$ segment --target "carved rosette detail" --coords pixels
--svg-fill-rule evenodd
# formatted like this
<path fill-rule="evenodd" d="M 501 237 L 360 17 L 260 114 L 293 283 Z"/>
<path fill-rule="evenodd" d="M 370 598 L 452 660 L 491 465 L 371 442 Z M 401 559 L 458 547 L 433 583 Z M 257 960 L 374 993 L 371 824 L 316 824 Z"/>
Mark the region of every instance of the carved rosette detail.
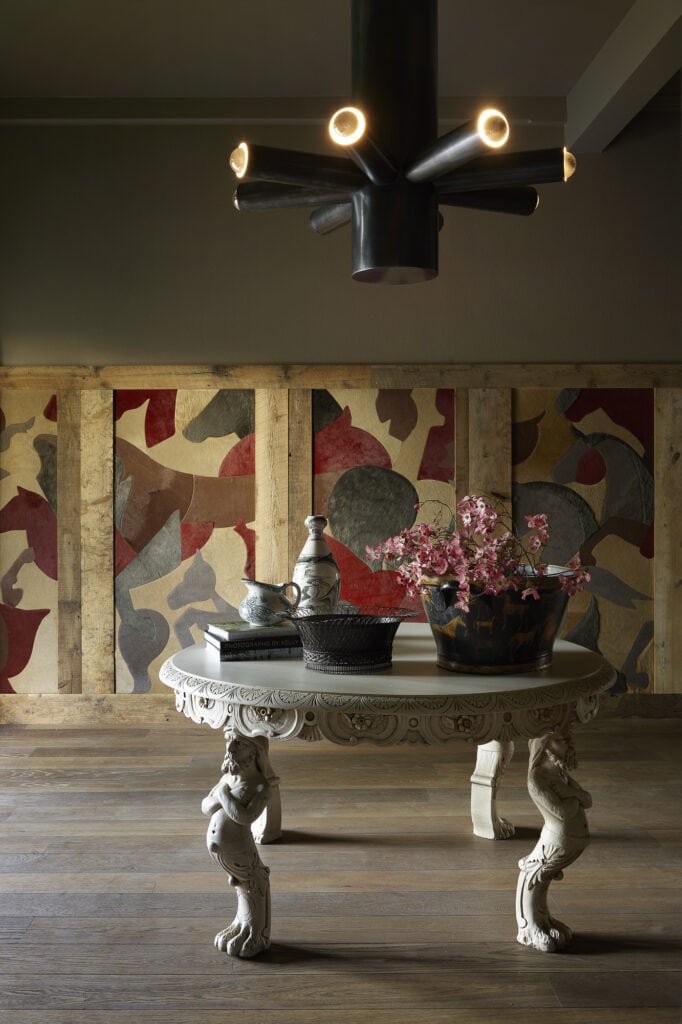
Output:
<path fill-rule="evenodd" d="M 234 730 L 246 736 L 264 736 L 270 739 L 276 739 L 287 740 L 299 735 L 305 724 L 305 712 L 291 709 L 286 710 L 264 706 L 230 705 L 229 727 Z"/>
<path fill-rule="evenodd" d="M 598 693 L 589 695 L 579 698 L 576 702 L 575 709 L 575 713 L 577 721 L 584 724 L 592 720 L 598 713 L 601 695 Z"/>
<path fill-rule="evenodd" d="M 229 716 L 228 706 L 221 701 L 210 699 L 200 695 L 177 690 L 175 696 L 176 709 L 197 724 L 206 724 L 215 729 L 221 728 L 227 720 Z"/>

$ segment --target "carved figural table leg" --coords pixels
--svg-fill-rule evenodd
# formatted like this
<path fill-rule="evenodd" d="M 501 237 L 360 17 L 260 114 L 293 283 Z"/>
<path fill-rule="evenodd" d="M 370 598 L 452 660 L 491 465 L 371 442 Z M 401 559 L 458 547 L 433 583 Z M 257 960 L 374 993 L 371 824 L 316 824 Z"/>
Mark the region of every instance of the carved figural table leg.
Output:
<path fill-rule="evenodd" d="M 572 933 L 566 925 L 551 917 L 546 903 L 550 882 L 563 878 L 563 869 L 577 859 L 589 843 L 589 833 L 585 811 L 592 803 L 591 797 L 567 772 L 575 766 L 575 754 L 571 739 L 553 732 L 529 742 L 530 754 L 528 778 L 529 794 L 545 820 L 537 845 L 528 856 L 519 861 L 520 872 L 517 885 L 516 906 L 518 929 L 517 941 L 543 952 L 556 952 L 571 941 Z"/>
<path fill-rule="evenodd" d="M 237 913 L 232 923 L 215 936 L 216 948 L 233 956 L 252 957 L 270 946 L 270 895 L 269 870 L 260 860 L 251 827 L 265 812 L 271 792 L 278 782 L 270 769 L 267 739 L 261 736 L 247 737 L 234 733 L 229 736 L 220 780 L 202 802 L 202 812 L 211 816 L 207 834 L 207 844 L 209 852 L 218 865 L 227 873 L 229 883 L 237 891 Z"/>
<path fill-rule="evenodd" d="M 496 793 L 498 784 L 505 769 L 511 760 L 514 752 L 514 742 L 493 741 L 486 744 L 478 745 L 477 761 L 471 780 L 471 814 L 474 834 L 482 838 L 495 839 L 507 839 L 514 835 L 514 826 L 508 821 L 498 815 L 496 807 Z"/>
<path fill-rule="evenodd" d="M 267 766 L 269 783 L 267 801 L 264 809 L 251 826 L 251 831 L 255 841 L 259 846 L 277 842 L 282 839 L 282 813 L 279 780 L 275 775 L 269 760 L 269 737 L 258 733 L 258 741 L 262 763 Z M 240 730 L 228 726 L 225 730 L 226 743 L 228 746 L 235 734 L 245 735 Z"/>

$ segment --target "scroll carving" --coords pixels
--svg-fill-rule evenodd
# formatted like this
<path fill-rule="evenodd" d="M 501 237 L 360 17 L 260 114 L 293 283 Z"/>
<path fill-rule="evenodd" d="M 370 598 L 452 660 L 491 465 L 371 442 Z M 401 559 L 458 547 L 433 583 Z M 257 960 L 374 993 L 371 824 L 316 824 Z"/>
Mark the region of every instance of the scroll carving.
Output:
<path fill-rule="evenodd" d="M 517 885 L 516 908 L 518 928 L 517 941 L 543 952 L 556 952 L 572 940 L 571 928 L 550 916 L 547 899 L 550 882 L 563 878 L 563 870 L 580 856 L 589 843 L 589 832 L 585 810 L 593 805 L 591 797 L 567 772 L 575 766 L 575 753 L 571 739 L 556 733 L 550 733 L 529 742 L 530 753 L 528 783 L 530 796 L 543 817 L 544 823 L 538 842 L 530 854 L 519 861 L 520 872 Z"/>

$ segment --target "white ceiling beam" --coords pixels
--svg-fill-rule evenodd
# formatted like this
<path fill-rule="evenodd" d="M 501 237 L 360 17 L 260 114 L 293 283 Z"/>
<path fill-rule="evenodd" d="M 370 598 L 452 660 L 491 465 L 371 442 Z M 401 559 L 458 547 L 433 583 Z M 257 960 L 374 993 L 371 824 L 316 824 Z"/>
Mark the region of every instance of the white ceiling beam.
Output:
<path fill-rule="evenodd" d="M 682 64 L 682 3 L 678 0 L 637 0 L 568 94 L 567 107 L 566 145 L 575 152 L 601 152 L 675 73 Z"/>

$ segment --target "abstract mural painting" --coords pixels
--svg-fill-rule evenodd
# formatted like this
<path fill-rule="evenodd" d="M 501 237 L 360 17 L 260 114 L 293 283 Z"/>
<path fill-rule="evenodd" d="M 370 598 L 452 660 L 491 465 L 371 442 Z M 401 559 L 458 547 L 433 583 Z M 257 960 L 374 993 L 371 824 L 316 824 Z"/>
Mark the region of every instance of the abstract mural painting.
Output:
<path fill-rule="evenodd" d="M 427 504 L 419 514 L 414 505 L 434 499 L 453 506 L 455 391 L 449 389 L 345 390 L 314 390 L 313 395 L 314 470 L 314 512 L 328 517 L 328 540 L 341 572 L 341 600 L 356 606 L 365 605 L 401 606 L 415 609 L 417 621 L 425 621 L 420 602 L 408 600 L 395 572 L 388 570 L 374 571 L 365 551 L 367 545 L 374 545 L 420 519 L 431 519 L 435 506 Z"/>
<path fill-rule="evenodd" d="M 28 390 L 6 391 L 0 395 L 0 693 L 57 693 L 57 542 L 56 433 L 57 405 L 55 396 L 48 392 Z"/>
<path fill-rule="evenodd" d="M 201 640 L 203 628 L 210 622 L 238 618 L 237 606 L 243 595 L 242 576 L 255 576 L 255 481 L 254 394 L 252 390 L 160 390 L 119 390 L 115 396 L 115 592 L 117 628 L 116 692 L 141 692 L 164 689 L 158 682 L 158 667 L 172 652 Z"/>
<path fill-rule="evenodd" d="M 563 565 L 577 550 L 590 569 L 591 581 L 584 593 L 571 599 L 565 637 L 603 654 L 618 669 L 617 691 L 653 689 L 654 588 L 653 563 L 654 488 L 653 483 L 654 395 L 652 389 L 524 389 L 513 392 L 513 489 L 514 515 L 519 525 L 526 513 L 547 512 L 552 535 L 546 554 L 548 561 Z"/>

